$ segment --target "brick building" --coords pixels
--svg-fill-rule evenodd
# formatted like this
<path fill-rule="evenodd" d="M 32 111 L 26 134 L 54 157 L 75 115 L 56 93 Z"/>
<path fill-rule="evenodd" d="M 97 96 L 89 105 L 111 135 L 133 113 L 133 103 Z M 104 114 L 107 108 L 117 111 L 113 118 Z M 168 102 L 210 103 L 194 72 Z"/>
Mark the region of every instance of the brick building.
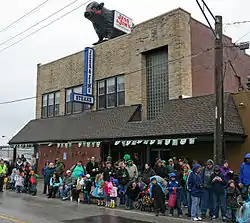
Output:
<path fill-rule="evenodd" d="M 28 123 L 9 143 L 14 144 L 33 143 L 39 154 L 40 165 L 47 159 L 53 159 L 60 155 L 70 167 L 77 159 L 87 160 L 92 154 L 104 158 L 109 154 L 116 158 L 120 158 L 124 152 L 136 152 L 140 153 L 141 160 L 150 162 L 161 153 L 164 158 L 169 157 L 177 140 L 178 147 L 182 145 L 180 150 L 175 149 L 174 154 L 179 155 L 183 148 L 190 147 L 193 154 L 202 161 L 212 155 L 214 126 L 213 117 L 213 95 L 205 96 L 214 93 L 213 82 L 214 64 L 213 35 L 208 27 L 192 18 L 190 13 L 179 8 L 144 22 L 135 26 L 130 34 L 126 34 L 98 45 L 94 47 L 94 92 L 95 102 L 93 106 L 70 101 L 71 92 L 83 93 L 84 55 L 83 51 L 74 54 L 46 64 L 37 64 L 37 86 L 36 119 Z M 250 73 L 250 57 L 244 52 L 232 46 L 232 40 L 224 35 L 224 57 L 228 66 L 225 78 L 225 92 L 236 92 L 246 84 L 247 77 Z M 245 132 L 232 95 L 226 94 L 226 100 L 229 106 L 226 133 L 230 142 L 245 142 Z M 206 148 L 205 156 L 201 156 L 194 147 L 194 140 Z M 228 65 L 230 61 L 237 73 Z M 178 99 L 181 97 L 194 97 L 189 99 Z M 189 110 L 191 115 L 185 115 Z M 209 110 L 204 110 L 205 106 Z M 168 122 L 170 118 L 173 122 Z M 164 140 L 165 144 L 160 140 Z"/>

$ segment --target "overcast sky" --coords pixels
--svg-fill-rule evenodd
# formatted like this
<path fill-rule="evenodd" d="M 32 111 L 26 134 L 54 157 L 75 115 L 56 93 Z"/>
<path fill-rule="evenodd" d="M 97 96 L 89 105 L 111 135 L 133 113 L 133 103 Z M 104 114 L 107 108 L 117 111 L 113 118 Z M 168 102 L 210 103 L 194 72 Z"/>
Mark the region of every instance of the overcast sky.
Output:
<path fill-rule="evenodd" d="M 15 39 L 5 44 L 1 44 L 2 43 L 53 13 L 74 0 L 49 0 L 41 9 L 6 31 L 0 32 L 0 103 L 6 101 L 35 96 L 36 88 L 36 67 L 38 63 L 46 63 L 76 52 L 82 50 L 98 39 L 90 21 L 84 18 L 85 5 L 71 14 L 16 45 L 4 51 L 1 50 L 28 34 L 43 26 L 65 13 L 85 2 L 87 0 L 81 0 L 54 17 Z M 195 0 L 159 0 L 155 1 L 141 0 L 128 0 L 124 1 L 112 0 L 103 1 L 108 9 L 115 9 L 125 14 L 133 19 L 135 24 L 139 23 L 178 7 L 181 7 L 191 13 L 193 17 L 205 23 L 205 21 L 197 5 Z M 30 120 L 35 118 L 35 100 L 31 100 L 22 102 L 10 104 L 0 105 L 0 145 L 5 143 Z M 225 23 L 237 21 L 250 20 L 249 12 L 250 4 L 250 0 L 205 0 L 215 15 L 222 15 Z M 45 0 L 9 0 L 7 1 L 1 1 L 0 14 L 0 30 L 2 29 L 44 1 Z M 245 34 L 250 31 L 250 23 L 225 27 L 224 32 L 236 41 Z M 241 40 L 246 41 L 250 40 L 250 33 Z M 5 140 L 1 136 L 6 136 Z"/>

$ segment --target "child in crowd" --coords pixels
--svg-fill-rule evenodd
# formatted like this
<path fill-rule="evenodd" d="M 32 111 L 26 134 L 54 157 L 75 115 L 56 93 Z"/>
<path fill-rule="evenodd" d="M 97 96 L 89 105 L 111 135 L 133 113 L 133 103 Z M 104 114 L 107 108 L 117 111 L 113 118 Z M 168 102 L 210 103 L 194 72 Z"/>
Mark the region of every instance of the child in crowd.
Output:
<path fill-rule="evenodd" d="M 115 179 L 114 181 L 113 179 L 113 183 L 112 187 L 110 191 L 110 196 L 111 202 L 110 206 L 111 208 L 115 208 L 116 204 L 116 199 L 118 194 L 117 190 L 118 192 L 118 186 L 117 188 L 118 182 L 119 181 Z"/>
<path fill-rule="evenodd" d="M 99 206 L 103 206 L 104 204 L 104 199 L 106 196 L 105 191 L 105 187 L 106 185 L 103 179 L 103 175 L 102 174 L 98 174 L 96 175 L 95 184 L 95 188 L 92 195 L 98 199 L 98 201 L 97 205 Z"/>
<path fill-rule="evenodd" d="M 91 183 L 90 175 L 88 174 L 84 177 L 84 181 L 82 189 L 83 189 L 84 199 L 85 203 L 90 204 L 90 198 L 91 194 L 90 196 L 92 185 L 92 181 Z"/>
<path fill-rule="evenodd" d="M 110 207 L 111 205 L 111 201 L 110 194 L 113 187 L 113 185 L 112 181 L 110 182 L 106 182 L 106 207 Z"/>
<path fill-rule="evenodd" d="M 156 216 L 159 216 L 160 211 L 163 215 L 165 215 L 165 195 L 164 193 L 165 191 L 161 184 L 157 182 L 156 178 L 154 177 L 151 178 L 150 192 L 150 196 L 154 201 L 154 206 L 156 214 Z"/>
<path fill-rule="evenodd" d="M 17 170 L 15 167 L 12 171 L 12 173 L 10 177 L 10 182 L 11 190 L 15 190 L 15 181 L 17 174 Z"/>
<path fill-rule="evenodd" d="M 16 192 L 19 193 L 23 192 L 24 184 L 24 179 L 23 175 L 24 176 L 23 172 L 20 172 L 20 170 L 16 176 L 15 180 L 15 184 Z"/>
<path fill-rule="evenodd" d="M 140 189 L 140 191 L 144 191 L 146 186 L 147 186 L 142 180 L 142 178 L 138 178 L 138 185 Z"/>
<path fill-rule="evenodd" d="M 127 192 L 126 208 L 127 209 L 132 209 L 133 207 L 133 203 L 139 194 L 140 193 L 140 189 L 138 185 L 134 182 L 129 186 L 128 185 Z"/>
<path fill-rule="evenodd" d="M 234 181 L 233 180 L 229 180 L 228 185 L 226 192 L 226 204 L 227 212 L 226 210 L 227 220 L 228 222 L 232 222 L 235 223 L 236 221 L 236 213 L 239 206 L 237 200 L 237 199 L 240 195 L 240 191 L 239 190 L 236 186 Z"/>
<path fill-rule="evenodd" d="M 48 198 L 55 198 L 56 195 L 60 186 L 62 185 L 62 178 L 56 173 L 55 172 L 51 178 L 50 177 L 49 188 L 49 194 Z"/>
<path fill-rule="evenodd" d="M 169 176 L 170 180 L 168 184 L 168 186 L 167 188 L 169 192 L 169 195 L 175 194 L 176 198 L 176 202 L 175 206 L 176 206 L 178 212 L 178 216 L 181 217 L 182 217 L 181 200 L 181 188 L 178 182 L 177 180 L 176 182 L 176 175 L 175 173 L 171 173 Z M 171 207 L 169 216 L 171 216 L 172 218 L 174 211 L 174 207 Z"/>
<path fill-rule="evenodd" d="M 84 174 L 82 173 L 80 173 L 77 179 L 76 188 L 75 186 L 72 190 L 72 195 L 70 199 L 72 202 L 73 200 L 78 201 L 79 197 L 80 199 L 80 194 L 82 190 L 82 187 L 84 183 Z"/>
<path fill-rule="evenodd" d="M 36 172 L 32 170 L 30 173 L 30 186 L 29 191 L 34 197 L 37 193 L 37 189 L 38 177 L 39 177 L 38 174 L 34 173 Z"/>

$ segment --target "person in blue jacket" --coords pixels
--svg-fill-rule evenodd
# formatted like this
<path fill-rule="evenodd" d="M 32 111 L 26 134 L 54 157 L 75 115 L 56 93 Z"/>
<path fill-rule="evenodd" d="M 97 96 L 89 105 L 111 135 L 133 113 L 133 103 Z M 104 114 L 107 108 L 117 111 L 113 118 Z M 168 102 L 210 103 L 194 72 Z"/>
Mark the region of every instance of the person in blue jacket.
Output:
<path fill-rule="evenodd" d="M 250 153 L 249 153 L 245 155 L 244 159 L 244 163 L 241 165 L 239 177 L 239 187 L 242 188 L 242 193 L 245 193 L 247 190 L 248 185 L 250 185 Z"/>
<path fill-rule="evenodd" d="M 187 188 L 191 196 L 192 205 L 191 206 L 191 216 L 193 221 L 202 221 L 202 219 L 199 215 L 199 211 L 200 199 L 202 195 L 202 191 L 203 187 L 202 180 L 199 173 L 200 173 L 201 169 L 201 165 L 197 164 L 194 164 L 192 171 L 189 175 L 187 181 Z"/>
<path fill-rule="evenodd" d="M 164 217 L 165 213 L 165 198 L 164 189 L 160 183 L 158 182 L 157 181 L 155 177 L 151 177 L 150 193 L 150 197 L 153 199 L 154 203 L 154 205 L 156 216 L 158 216 L 160 212 L 161 212 Z"/>
<path fill-rule="evenodd" d="M 176 175 L 175 173 L 171 173 L 169 176 L 170 180 L 168 184 L 167 188 L 169 192 L 169 196 L 170 195 L 174 193 L 176 193 L 176 207 L 178 212 L 178 216 L 181 217 L 182 217 L 181 200 L 181 188 L 178 181 L 176 181 Z M 171 207 L 169 216 L 171 217 L 173 216 L 174 208 Z"/>

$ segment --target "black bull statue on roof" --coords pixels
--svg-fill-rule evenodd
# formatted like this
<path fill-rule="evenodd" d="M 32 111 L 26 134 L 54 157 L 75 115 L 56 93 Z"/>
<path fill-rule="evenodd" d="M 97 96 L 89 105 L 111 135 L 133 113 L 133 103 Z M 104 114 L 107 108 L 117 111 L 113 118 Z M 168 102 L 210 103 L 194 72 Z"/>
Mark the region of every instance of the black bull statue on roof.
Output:
<path fill-rule="evenodd" d="M 96 45 L 100 43 L 105 41 L 105 39 L 111 39 L 120 36 L 124 34 L 125 33 L 113 27 L 114 21 L 114 10 L 109 10 L 104 7 L 104 3 L 100 3 L 100 4 L 94 1 L 87 5 L 86 10 L 84 14 L 85 18 L 86 18 L 92 22 L 99 39 L 100 40 L 92 45 Z"/>

